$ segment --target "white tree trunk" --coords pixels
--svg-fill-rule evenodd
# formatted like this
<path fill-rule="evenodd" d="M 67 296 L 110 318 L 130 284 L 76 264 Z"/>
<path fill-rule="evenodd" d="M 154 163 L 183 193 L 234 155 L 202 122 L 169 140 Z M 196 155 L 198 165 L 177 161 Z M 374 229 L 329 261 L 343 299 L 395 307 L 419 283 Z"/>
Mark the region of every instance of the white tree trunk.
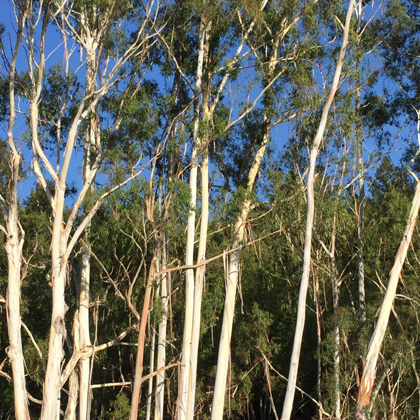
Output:
<path fill-rule="evenodd" d="M 205 264 L 197 268 L 196 273 L 195 290 L 193 316 L 192 339 L 191 368 L 189 382 L 189 391 L 187 409 L 187 420 L 193 420 L 194 416 L 194 411 L 196 387 L 196 382 L 198 358 L 200 333 L 202 296 L 203 292 L 205 272 Z M 206 257 L 206 249 L 208 225 L 209 213 L 209 182 L 208 155 L 205 151 L 202 161 L 201 168 L 201 192 L 201 215 L 200 234 L 197 263 L 202 263 Z"/>
<path fill-rule="evenodd" d="M 22 159 L 15 145 L 13 131 L 16 117 L 15 104 L 15 76 L 16 62 L 22 38 L 22 32 L 27 10 L 19 10 L 17 23 L 18 27 L 16 42 L 10 66 L 9 77 L 9 103 L 10 111 L 7 135 L 9 150 L 8 168 L 9 172 L 9 196 L 7 201 L 0 194 L 0 206 L 3 212 L 6 228 L 6 242 L 5 247 L 8 263 L 8 277 L 6 301 L 6 310 L 9 344 L 7 353 L 12 369 L 15 414 L 16 420 L 26 420 L 30 418 L 28 406 L 21 332 L 21 278 L 22 250 L 24 239 L 24 231 L 19 229 L 17 184 L 18 185 L 20 163 Z"/>
<path fill-rule="evenodd" d="M 167 317 L 169 301 L 167 280 L 168 282 L 168 273 L 163 273 L 160 282 L 160 293 L 162 304 L 162 316 L 159 322 L 157 352 L 157 371 L 161 370 L 156 379 L 155 409 L 154 414 L 154 420 L 163 420 L 164 405 L 165 371 L 163 368 L 166 364 L 166 345 L 167 323 Z M 166 270 L 167 266 L 166 243 L 166 236 L 164 233 L 164 237 L 162 255 L 161 270 Z"/>
<path fill-rule="evenodd" d="M 247 196 L 243 203 L 235 224 L 232 243 L 232 252 L 229 258 L 227 278 L 226 281 L 226 293 L 224 306 L 222 327 L 219 345 L 217 367 L 211 414 L 211 420 L 222 420 L 226 393 L 226 385 L 230 352 L 230 347 L 233 323 L 236 294 L 239 276 L 242 247 L 244 238 L 245 228 L 251 205 L 251 201 L 249 197 L 253 189 L 256 177 L 259 171 L 262 159 L 264 155 L 268 139 L 268 132 L 264 136 L 262 143 L 255 156 L 248 175 Z"/>
<path fill-rule="evenodd" d="M 89 323 L 90 283 L 90 277 L 91 255 L 89 247 L 89 229 L 87 228 L 85 236 L 85 242 L 82 246 L 81 260 L 80 281 L 78 289 L 79 319 L 80 324 L 79 331 L 80 348 L 91 346 Z M 88 125 L 85 134 L 84 145 L 83 168 L 83 184 L 90 182 L 92 174 L 92 167 L 96 159 L 100 149 L 100 129 L 98 125 L 97 107 L 96 106 L 88 117 Z M 91 95 L 96 89 L 96 50 L 98 47 L 97 35 L 91 33 L 86 20 L 83 14 L 81 18 L 86 38 L 85 42 L 86 58 L 86 95 Z M 87 357 L 80 360 L 79 365 L 79 420 L 88 420 L 90 417 L 90 389 L 91 367 L 91 357 Z M 94 180 L 90 188 L 89 194 L 93 194 L 94 190 Z"/>
<path fill-rule="evenodd" d="M 281 420 L 289 420 L 292 412 L 299 362 L 305 319 L 306 300 L 309 278 L 311 262 L 311 256 L 312 234 L 314 215 L 314 189 L 315 167 L 318 153 L 327 121 L 328 113 L 338 87 L 345 55 L 345 51 L 347 46 L 351 19 L 355 6 L 355 0 L 350 0 L 344 28 L 342 44 L 340 54 L 337 61 L 335 73 L 331 88 L 324 107 L 318 129 L 311 148 L 310 159 L 307 183 L 307 215 L 305 235 L 304 254 L 303 270 L 299 294 L 296 326 L 287 386 Z"/>
<path fill-rule="evenodd" d="M 150 377 L 148 381 L 148 392 L 147 396 L 146 415 L 145 420 L 150 420 L 151 416 L 152 407 L 153 385 L 154 375 L 153 377 L 154 368 L 155 354 L 156 334 L 155 329 L 155 325 L 152 325 L 151 330 L 151 335 L 152 337 L 150 347 L 150 356 L 149 371 Z M 157 269 L 160 270 L 160 268 Z"/>
<path fill-rule="evenodd" d="M 59 182 L 56 188 L 55 200 L 56 204 L 51 245 L 52 261 L 52 309 L 50 335 L 48 349 L 48 359 L 43 394 L 43 403 L 41 415 L 41 420 L 55 420 L 59 414 L 60 402 L 60 392 L 61 388 L 60 384 L 61 368 L 63 357 L 63 345 L 66 336 L 65 315 L 67 308 L 65 301 L 65 286 L 67 270 L 67 266 L 62 263 L 66 247 L 66 239 L 62 229 L 62 220 L 64 208 L 65 182 Z"/>
<path fill-rule="evenodd" d="M 23 236 L 19 235 L 17 199 L 17 180 L 20 158 L 16 153 L 12 158 L 12 167 L 13 173 L 12 182 L 14 185 L 9 202 L 8 214 L 6 222 L 7 230 L 7 236 L 6 249 L 8 261 L 8 280 L 6 300 L 6 309 L 9 343 L 7 353 L 12 369 L 15 412 L 15 416 L 17 420 L 30 419 L 29 415 L 26 386 L 24 363 L 21 334 L 20 296 L 21 284 L 21 268 L 22 254 Z"/>
<path fill-rule="evenodd" d="M 408 223 L 398 250 L 396 255 L 394 264 L 390 274 L 390 277 L 385 296 L 382 303 L 381 308 L 376 325 L 369 344 L 359 390 L 355 415 L 355 419 L 359 420 L 364 419 L 363 409 L 369 405 L 370 396 L 376 375 L 376 369 L 377 361 L 384 337 L 395 297 L 400 275 L 404 264 L 413 233 L 417 222 L 420 205 L 420 183 L 418 180 L 411 208 Z"/>
<path fill-rule="evenodd" d="M 79 331 L 80 349 L 91 345 L 89 326 L 89 313 L 90 291 L 90 250 L 83 244 L 81 258 L 81 266 L 79 292 L 79 310 L 78 308 L 80 326 Z M 79 420 L 86 420 L 90 418 L 89 414 L 90 410 L 90 369 L 91 357 L 87 357 L 80 360 L 79 365 Z"/>
<path fill-rule="evenodd" d="M 188 218 L 186 252 L 186 265 L 194 265 L 194 260 L 195 217 L 196 215 L 197 191 L 197 176 L 199 160 L 199 149 L 200 145 L 199 134 L 200 112 L 200 97 L 202 89 L 204 49 L 204 42 L 206 34 L 204 24 L 201 20 L 200 24 L 199 41 L 198 58 L 195 90 L 194 95 L 195 99 L 194 112 L 193 150 L 192 150 L 189 185 L 190 195 L 190 209 Z M 178 420 L 185 420 L 187 413 L 189 380 L 191 365 L 191 355 L 192 335 L 194 296 L 194 269 L 186 269 L 186 278 L 185 313 L 182 352 L 181 367 L 177 413 Z"/>
<path fill-rule="evenodd" d="M 366 307 L 364 261 L 363 238 L 364 216 L 365 187 L 364 183 L 364 166 L 362 141 L 363 143 L 361 122 L 357 122 L 356 131 L 356 147 L 357 169 L 359 180 L 359 197 L 355 201 L 355 205 L 357 220 L 357 254 L 358 276 L 358 291 L 359 309 L 360 323 L 363 328 L 366 323 Z M 361 102 L 360 69 L 360 59 L 357 60 L 356 67 L 356 109 L 360 119 Z M 359 19 L 359 27 L 360 25 L 360 20 L 362 4 L 361 1 L 357 7 L 357 12 Z"/>

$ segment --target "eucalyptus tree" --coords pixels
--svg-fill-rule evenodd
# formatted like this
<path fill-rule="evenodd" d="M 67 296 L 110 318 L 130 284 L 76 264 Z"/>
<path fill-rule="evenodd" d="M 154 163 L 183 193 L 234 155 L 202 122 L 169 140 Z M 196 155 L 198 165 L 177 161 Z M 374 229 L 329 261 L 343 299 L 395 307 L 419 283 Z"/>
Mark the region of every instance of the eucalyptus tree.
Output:
<path fill-rule="evenodd" d="M 102 51 L 100 55 L 104 60 L 104 64 L 94 63 L 95 70 L 100 71 L 97 85 L 90 86 L 80 98 L 62 97 L 60 107 L 50 121 L 53 140 L 56 145 L 56 162 L 52 163 L 52 157 L 44 146 L 40 131 L 41 126 L 45 125 L 40 104 L 47 66 L 46 57 L 46 38 L 54 23 L 62 38 L 63 48 L 65 81 L 69 83 L 70 68 L 72 64 L 74 49 L 72 42 L 84 49 L 92 48 L 92 39 L 78 32 L 79 23 L 86 30 L 90 29 L 83 21 L 86 17 L 75 8 L 76 4 L 64 2 L 59 5 L 48 2 L 42 3 L 32 8 L 26 13 L 21 27 L 25 38 L 27 51 L 28 83 L 25 96 L 29 104 L 29 121 L 34 171 L 50 202 L 52 214 L 51 261 L 52 307 L 51 326 L 48 353 L 48 360 L 43 391 L 43 404 L 41 418 L 50 419 L 56 418 L 60 409 L 60 391 L 74 367 L 79 361 L 89 355 L 92 350 L 86 342 L 83 348 L 75 349 L 69 362 L 63 370 L 63 347 L 67 334 L 65 322 L 66 305 L 65 298 L 65 289 L 69 259 L 76 244 L 104 199 L 111 191 L 107 191 L 90 207 L 82 221 L 76 226 L 76 221 L 79 211 L 87 196 L 98 172 L 102 159 L 100 147 L 90 164 L 90 170 L 86 175 L 81 189 L 68 217 L 65 217 L 66 187 L 68 181 L 72 157 L 79 135 L 79 125 L 90 117 L 102 98 L 124 77 L 122 69 L 127 60 L 145 49 L 152 36 L 147 19 L 140 22 L 131 42 L 116 52 Z M 71 99 L 73 106 L 65 137 L 60 130 L 64 111 L 68 111 Z M 120 185 L 124 185 L 138 174 L 138 170 L 134 167 L 132 176 L 124 180 Z M 148 4 L 145 9 L 145 14 L 152 17 L 153 4 Z M 112 21 L 115 17 L 111 13 L 106 18 Z M 104 22 L 105 27 L 108 31 L 110 23 Z M 50 181 L 54 188 L 54 193 L 50 187 Z M 86 341 L 87 334 L 83 333 Z M 66 89 L 67 96 L 70 89 Z"/>
<path fill-rule="evenodd" d="M 14 403 L 16 419 L 29 419 L 28 397 L 26 389 L 26 383 L 21 331 L 21 287 L 22 249 L 24 241 L 24 232 L 19 221 L 18 210 L 19 206 L 18 191 L 18 183 L 23 162 L 22 151 L 16 143 L 15 136 L 16 106 L 16 69 L 18 56 L 22 47 L 25 21 L 31 12 L 29 3 L 24 2 L 15 4 L 15 12 L 17 28 L 16 41 L 12 51 L 12 56 L 9 60 L 4 54 L 4 43 L 1 44 L 3 53 L 2 58 L 4 68 L 7 72 L 7 76 L 2 81 L 2 86 L 8 86 L 8 95 L 7 104 L 0 118 L 8 120 L 7 135 L 7 140 L 0 143 L 0 156 L 5 172 L 1 175 L 6 177 L 6 188 L 0 192 L 0 204 L 6 226 L 0 225 L 0 229 L 6 234 L 6 247 L 8 266 L 8 279 L 7 284 L 6 307 L 9 342 L 10 343 L 7 354 L 11 364 L 13 375 Z M 7 98 L 2 98 L 5 102 Z"/>
<path fill-rule="evenodd" d="M 346 49 L 348 43 L 351 20 L 356 6 L 356 2 L 352 0 L 349 3 L 343 30 L 341 49 L 336 64 L 334 76 L 322 112 L 320 121 L 311 147 L 310 158 L 307 181 L 307 213 L 305 237 L 303 267 L 302 278 L 300 287 L 296 327 L 287 387 L 281 420 L 286 420 L 290 419 L 293 405 L 299 362 L 300 352 L 305 321 L 306 304 L 306 300 L 311 264 L 311 254 L 312 236 L 315 207 L 314 190 L 315 167 L 321 143 L 327 122 L 329 110 L 332 104 L 341 79 L 341 72 L 343 67 Z"/>
<path fill-rule="evenodd" d="M 410 2 L 390 3 L 383 20 L 381 31 L 383 36 L 382 51 L 382 57 L 384 61 L 385 76 L 389 77 L 396 86 L 393 93 L 387 92 L 390 105 L 394 118 L 390 120 L 400 125 L 403 120 L 407 122 L 416 139 L 415 144 L 410 144 L 406 153 L 406 164 L 404 169 L 410 173 L 414 179 L 416 187 L 413 196 L 405 230 L 389 275 L 389 281 L 380 307 L 376 325 L 370 340 L 363 368 L 354 417 L 358 419 L 366 418 L 372 408 L 371 396 L 377 394 L 376 389 L 380 388 L 382 380 L 375 384 L 379 355 L 385 339 L 391 312 L 398 318 L 394 305 L 398 286 L 417 222 L 419 209 L 419 185 L 417 159 L 420 149 L 419 129 L 420 125 L 419 96 L 419 87 L 417 71 L 419 65 L 418 48 L 419 9 Z M 418 372 L 413 358 L 412 363 L 413 372 L 418 385 Z M 392 28 L 388 25 L 393 22 Z M 400 118 L 396 121 L 395 116 Z"/>
<path fill-rule="evenodd" d="M 209 162 L 208 147 L 217 135 L 211 132 L 211 127 L 215 128 L 215 115 L 227 84 L 234 74 L 239 63 L 247 53 L 244 50 L 245 42 L 255 24 L 255 20 L 242 21 L 246 14 L 246 7 L 224 3 L 209 3 L 193 9 L 193 17 L 196 22 L 189 29 L 195 32 L 193 38 L 198 45 L 196 49 L 195 76 L 191 75 L 191 70 L 183 72 L 184 59 L 177 56 L 173 44 L 163 40 L 176 67 L 192 91 L 193 110 L 191 117 L 191 135 L 192 139 L 191 154 L 191 164 L 189 168 L 190 212 L 188 220 L 186 251 L 186 289 L 185 312 L 178 410 L 178 418 L 193 418 L 194 410 L 201 315 L 201 305 L 204 281 L 207 235 L 209 212 Z M 198 243 L 197 266 L 194 279 L 194 260 L 195 224 L 197 209 L 197 186 L 199 165 L 201 169 L 200 237 Z M 243 118 L 255 106 L 256 102 L 249 105 L 236 120 L 219 122 L 218 131 L 227 130 Z M 231 19 L 237 14 L 243 26 L 237 31 L 232 27 Z M 266 1 L 259 5 L 255 5 L 257 11 L 265 7 Z M 190 6 L 186 3 L 186 13 Z"/>
<path fill-rule="evenodd" d="M 294 117 L 293 111 L 289 106 L 293 88 L 293 81 L 287 77 L 288 65 L 281 65 L 280 62 L 293 62 L 296 57 L 295 51 L 289 47 L 296 39 L 287 44 L 285 40 L 295 32 L 296 24 L 301 18 L 297 9 L 289 12 L 278 5 L 271 4 L 266 7 L 264 2 L 250 26 L 252 30 L 246 40 L 255 58 L 255 62 L 262 79 L 262 107 L 256 108 L 251 114 L 244 116 L 243 131 L 238 134 L 243 137 L 237 150 L 233 152 L 228 145 L 216 154 L 222 173 L 237 191 L 238 199 L 237 213 L 232 222 L 232 238 L 226 251 L 228 261 L 226 269 L 226 293 L 224 306 L 222 327 L 218 351 L 218 358 L 214 392 L 213 393 L 211 419 L 219 419 L 223 417 L 233 324 L 236 297 L 241 268 L 241 256 L 244 245 L 245 235 L 248 219 L 253 203 L 253 191 L 269 141 L 271 128 Z M 284 96 L 276 98 L 275 89 L 283 83 L 292 85 L 289 93 L 283 85 Z M 266 31 L 266 24 L 270 25 L 270 30 Z M 265 25 L 261 25 L 261 21 L 265 21 Z M 233 164 L 238 167 L 228 167 Z M 229 139 L 230 133 L 225 135 Z"/>
<path fill-rule="evenodd" d="M 108 1 L 100 1 L 96 2 L 85 2 L 75 3 L 75 11 L 79 16 L 72 35 L 84 50 L 86 55 L 85 86 L 85 93 L 86 97 L 94 96 L 100 85 L 103 77 L 102 70 L 110 56 L 115 53 L 107 46 L 112 43 L 112 30 L 120 21 L 124 21 L 130 8 L 129 2 L 116 4 Z M 74 341 L 81 348 L 91 346 L 89 327 L 90 280 L 90 255 L 88 234 L 86 230 L 84 237 L 81 254 L 81 261 L 80 278 L 78 282 L 78 313 L 79 321 L 73 333 L 80 336 Z M 97 103 L 85 120 L 83 147 L 83 186 L 90 183 L 90 190 L 87 195 L 90 202 L 93 198 L 95 175 L 95 163 L 102 150 L 101 131 L 99 109 L 99 103 Z M 79 361 L 79 396 L 78 401 L 79 419 L 90 418 L 90 393 L 91 361 L 90 357 L 86 357 Z M 87 202 L 84 209 L 93 204 Z M 65 31 L 65 26 L 60 29 Z M 72 400 L 77 402 L 77 397 Z"/>

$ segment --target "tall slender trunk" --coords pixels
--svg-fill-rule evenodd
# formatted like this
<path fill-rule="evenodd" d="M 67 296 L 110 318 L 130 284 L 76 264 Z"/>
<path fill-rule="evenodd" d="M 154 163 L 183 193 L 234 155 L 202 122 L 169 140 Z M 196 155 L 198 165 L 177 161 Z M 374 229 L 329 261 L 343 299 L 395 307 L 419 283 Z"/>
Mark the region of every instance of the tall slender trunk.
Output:
<path fill-rule="evenodd" d="M 167 283 L 169 274 L 165 273 L 161 275 L 160 284 L 160 293 L 162 304 L 162 315 L 159 324 L 157 350 L 157 361 L 156 363 L 157 371 L 162 370 L 157 376 L 156 383 L 155 405 L 154 420 L 163 420 L 164 402 L 165 378 L 165 370 L 163 368 L 166 364 L 166 342 L 168 311 L 169 300 Z M 163 234 L 162 254 L 161 266 L 161 270 L 165 270 L 167 267 L 167 250 L 166 235 Z"/>
<path fill-rule="evenodd" d="M 197 176 L 199 160 L 199 149 L 200 145 L 199 134 L 200 112 L 200 97 L 202 89 L 204 50 L 204 46 L 206 34 L 206 30 L 203 20 L 200 21 L 199 38 L 198 59 L 194 97 L 195 101 L 194 106 L 194 115 L 193 146 L 191 160 L 190 177 L 189 186 L 191 198 L 190 199 L 190 209 L 188 217 L 186 253 L 186 265 L 194 265 L 194 251 L 195 223 L 197 196 Z M 184 330 L 183 337 L 181 367 L 179 390 L 177 413 L 178 420 L 185 420 L 187 414 L 188 396 L 189 392 L 188 388 L 191 365 L 192 328 L 193 322 L 194 290 L 194 269 L 186 269 L 185 309 Z"/>
<path fill-rule="evenodd" d="M 305 236 L 303 270 L 299 294 L 297 317 L 294 340 L 290 365 L 288 381 L 281 420 L 289 420 L 291 416 L 295 392 L 302 340 L 305 321 L 306 300 L 311 264 L 312 234 L 315 208 L 314 191 L 315 167 L 318 154 L 323 135 L 326 125 L 329 111 L 338 87 L 345 55 L 347 45 L 351 19 L 355 6 L 355 0 L 350 0 L 346 17 L 340 54 L 337 61 L 334 77 L 330 91 L 324 106 L 320 122 L 311 149 L 307 185 L 307 214 Z"/>
<path fill-rule="evenodd" d="M 199 347 L 201 316 L 201 307 L 205 273 L 205 264 L 197 268 L 196 273 L 194 304 L 193 317 L 192 338 L 191 366 L 189 384 L 189 391 L 187 409 L 187 420 L 193 420 L 194 416 L 194 410 L 196 387 L 197 368 Z M 201 178 L 202 184 L 201 189 L 202 193 L 201 200 L 201 216 L 200 235 L 197 262 L 202 263 L 206 257 L 206 247 L 209 212 L 209 192 L 208 179 L 209 175 L 208 168 L 208 156 L 205 152 L 201 166 Z"/>
<path fill-rule="evenodd" d="M 129 420 L 137 420 L 138 414 L 138 408 L 140 400 L 140 395 L 143 372 L 143 362 L 144 356 L 146 327 L 149 310 L 150 298 L 152 286 L 152 282 L 154 278 L 154 274 L 156 271 L 156 257 L 154 257 L 150 265 L 149 274 L 146 286 L 144 301 L 140 324 L 138 343 L 135 372 L 135 377 L 133 386 L 131 406 Z"/>
<path fill-rule="evenodd" d="M 317 273 L 314 273 L 313 280 L 314 300 L 316 311 L 317 335 L 317 393 L 318 401 L 322 403 L 322 392 L 321 388 L 322 380 L 322 374 L 321 351 L 322 338 L 321 333 L 321 314 L 319 298 L 319 282 L 317 277 Z M 319 407 L 318 415 L 320 420 L 324 419 L 321 407 Z"/>
<path fill-rule="evenodd" d="M 91 346 L 89 323 L 90 283 L 91 252 L 89 242 L 89 229 L 87 227 L 81 253 L 81 266 L 78 293 L 79 335 L 80 349 Z M 83 183 L 85 184 L 90 179 L 93 165 L 100 149 L 100 129 L 98 123 L 97 107 L 95 107 L 89 117 L 84 142 L 83 173 Z M 88 420 L 90 417 L 90 398 L 91 356 L 79 360 L 79 420 Z M 95 35 L 91 33 L 85 21 L 86 17 L 81 15 L 82 23 L 85 29 L 86 41 L 85 40 L 86 52 L 86 95 L 92 94 L 96 89 L 96 50 L 98 46 Z M 92 196 L 94 189 L 94 183 L 93 181 L 88 195 Z"/>
<path fill-rule="evenodd" d="M 418 179 L 407 226 L 395 258 L 395 262 L 391 271 L 387 289 L 381 307 L 377 322 L 369 344 L 359 390 L 354 418 L 357 420 L 365 419 L 364 410 L 369 404 L 370 397 L 375 379 L 377 361 L 385 334 L 396 293 L 400 275 L 404 264 L 413 233 L 417 222 L 420 205 L 420 182 Z"/>
<path fill-rule="evenodd" d="M 15 145 L 13 133 L 16 116 L 15 105 L 15 75 L 16 63 L 22 38 L 23 27 L 26 17 L 26 9 L 19 9 L 17 36 L 9 71 L 9 101 L 10 111 L 7 135 L 10 152 L 10 157 L 8 161 L 9 179 L 9 197 L 7 201 L 0 194 L 0 204 L 5 218 L 7 238 L 5 246 L 8 263 L 8 277 L 6 301 L 6 310 L 9 345 L 7 353 L 12 369 L 15 414 L 16 420 L 26 420 L 30 418 L 28 405 L 21 331 L 21 280 L 22 250 L 24 239 L 24 232 L 19 228 L 18 209 L 18 196 L 17 189 L 20 163 L 22 159 Z"/>
<path fill-rule="evenodd" d="M 248 175 L 248 180 L 246 193 L 247 197 L 244 201 L 234 227 L 232 245 L 232 252 L 229 258 L 228 267 L 228 272 L 226 282 L 226 293 L 224 306 L 222 327 L 219 345 L 216 377 L 212 403 L 211 420 L 221 420 L 223 415 L 229 359 L 230 359 L 230 347 L 233 323 L 236 294 L 239 276 L 241 256 L 246 224 L 251 207 L 251 200 L 249 197 L 253 190 L 255 182 L 267 144 L 269 136 L 267 131 L 255 156 Z"/>
<path fill-rule="evenodd" d="M 340 337 L 339 316 L 338 312 L 339 304 L 339 294 L 337 272 L 335 257 L 336 227 L 336 215 L 334 215 L 334 220 L 331 244 L 330 258 L 332 291 L 333 303 L 334 327 L 334 395 L 335 405 L 334 403 L 335 420 L 341 420 L 341 408 L 340 363 Z"/>
<path fill-rule="evenodd" d="M 14 397 L 15 409 L 15 415 L 17 420 L 30 419 L 27 398 L 23 351 L 22 346 L 20 305 L 22 248 L 23 244 L 23 232 L 19 235 L 18 215 L 17 181 L 18 177 L 20 157 L 17 153 L 13 153 L 11 160 L 11 168 L 12 172 L 10 193 L 8 210 L 6 219 L 7 233 L 6 249 L 8 262 L 8 280 L 6 302 L 6 309 L 9 343 L 7 354 L 12 367 Z"/>
<path fill-rule="evenodd" d="M 360 58 L 358 58 L 356 64 L 356 109 L 358 117 L 356 129 L 356 150 L 357 164 L 359 195 L 355 201 L 355 205 L 357 218 L 357 255 L 358 277 L 358 287 L 359 309 L 360 324 L 363 328 L 366 323 L 365 283 L 364 264 L 363 236 L 364 216 L 365 189 L 364 180 L 364 165 L 362 145 L 363 141 L 361 123 L 360 119 L 361 115 L 360 111 L 361 107 L 361 96 L 360 92 L 361 88 L 360 83 Z M 363 6 L 360 1 L 358 8 L 359 9 Z M 360 9 L 358 12 L 360 20 Z"/>
<path fill-rule="evenodd" d="M 155 353 L 156 338 L 155 325 L 152 325 L 150 334 L 151 334 L 150 354 L 149 373 L 151 375 L 148 381 L 148 389 L 146 409 L 146 415 L 145 420 L 150 420 L 151 416 L 152 407 L 153 385 L 154 379 L 153 375 L 152 375 L 154 371 Z M 157 270 L 161 270 L 158 267 Z"/>
<path fill-rule="evenodd" d="M 217 368 L 213 396 L 211 416 L 211 420 L 222 420 L 223 416 L 226 385 L 230 355 L 230 349 L 237 287 L 239 278 L 240 266 L 243 243 L 245 236 L 245 227 L 251 207 L 251 201 L 250 196 L 253 190 L 256 178 L 260 170 L 261 163 L 264 156 L 269 137 L 269 127 L 270 119 L 264 111 L 263 122 L 265 129 L 261 143 L 255 155 L 249 171 L 246 192 L 246 197 L 243 202 L 234 227 L 232 243 L 232 252 L 228 260 L 228 270 L 226 282 L 226 292 L 223 315 L 222 327 L 219 345 Z M 273 45 L 273 50 L 269 58 L 268 71 L 268 76 L 272 78 L 277 60 L 280 38 L 277 38 Z M 268 104 L 270 101 L 270 97 L 271 93 L 267 92 L 266 97 Z"/>

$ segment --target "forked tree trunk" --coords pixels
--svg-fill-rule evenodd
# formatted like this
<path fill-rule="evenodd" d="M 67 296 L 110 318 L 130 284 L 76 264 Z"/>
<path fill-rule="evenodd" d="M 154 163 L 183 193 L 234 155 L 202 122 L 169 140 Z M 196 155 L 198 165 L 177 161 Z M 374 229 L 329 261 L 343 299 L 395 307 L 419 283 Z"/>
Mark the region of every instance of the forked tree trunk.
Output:
<path fill-rule="evenodd" d="M 395 297 L 399 279 L 406 257 L 413 233 L 417 222 L 420 205 L 420 183 L 417 179 L 416 189 L 411 208 L 407 226 L 400 245 L 396 255 L 394 264 L 390 274 L 390 278 L 375 328 L 370 341 L 365 362 L 359 390 L 354 418 L 357 420 L 361 420 L 365 418 L 363 411 L 369 404 L 371 394 L 375 379 L 377 361 L 389 320 L 390 315 Z"/>
<path fill-rule="evenodd" d="M 350 0 L 346 17 L 340 54 L 337 61 L 334 77 L 330 91 L 324 106 L 320 122 L 311 149 L 307 185 L 307 215 L 305 235 L 303 270 L 299 294 L 296 326 L 287 386 L 281 420 L 289 420 L 292 412 L 296 384 L 305 319 L 306 301 L 307 292 L 311 263 L 312 235 L 315 205 L 314 198 L 314 190 L 315 168 L 317 158 L 327 121 L 329 111 L 339 84 L 343 64 L 348 40 L 351 18 L 355 8 L 355 0 Z"/>

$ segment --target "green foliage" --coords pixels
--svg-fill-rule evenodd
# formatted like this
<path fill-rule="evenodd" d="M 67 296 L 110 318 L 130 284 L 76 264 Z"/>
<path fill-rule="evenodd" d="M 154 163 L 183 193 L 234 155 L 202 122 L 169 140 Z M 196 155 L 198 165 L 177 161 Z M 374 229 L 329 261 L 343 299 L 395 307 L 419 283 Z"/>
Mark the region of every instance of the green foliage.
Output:
<path fill-rule="evenodd" d="M 127 397 L 125 393 L 121 392 L 117 396 L 111 403 L 111 407 L 109 413 L 106 418 L 114 420 L 123 420 L 128 418 L 130 411 L 130 401 L 128 397 Z"/>

